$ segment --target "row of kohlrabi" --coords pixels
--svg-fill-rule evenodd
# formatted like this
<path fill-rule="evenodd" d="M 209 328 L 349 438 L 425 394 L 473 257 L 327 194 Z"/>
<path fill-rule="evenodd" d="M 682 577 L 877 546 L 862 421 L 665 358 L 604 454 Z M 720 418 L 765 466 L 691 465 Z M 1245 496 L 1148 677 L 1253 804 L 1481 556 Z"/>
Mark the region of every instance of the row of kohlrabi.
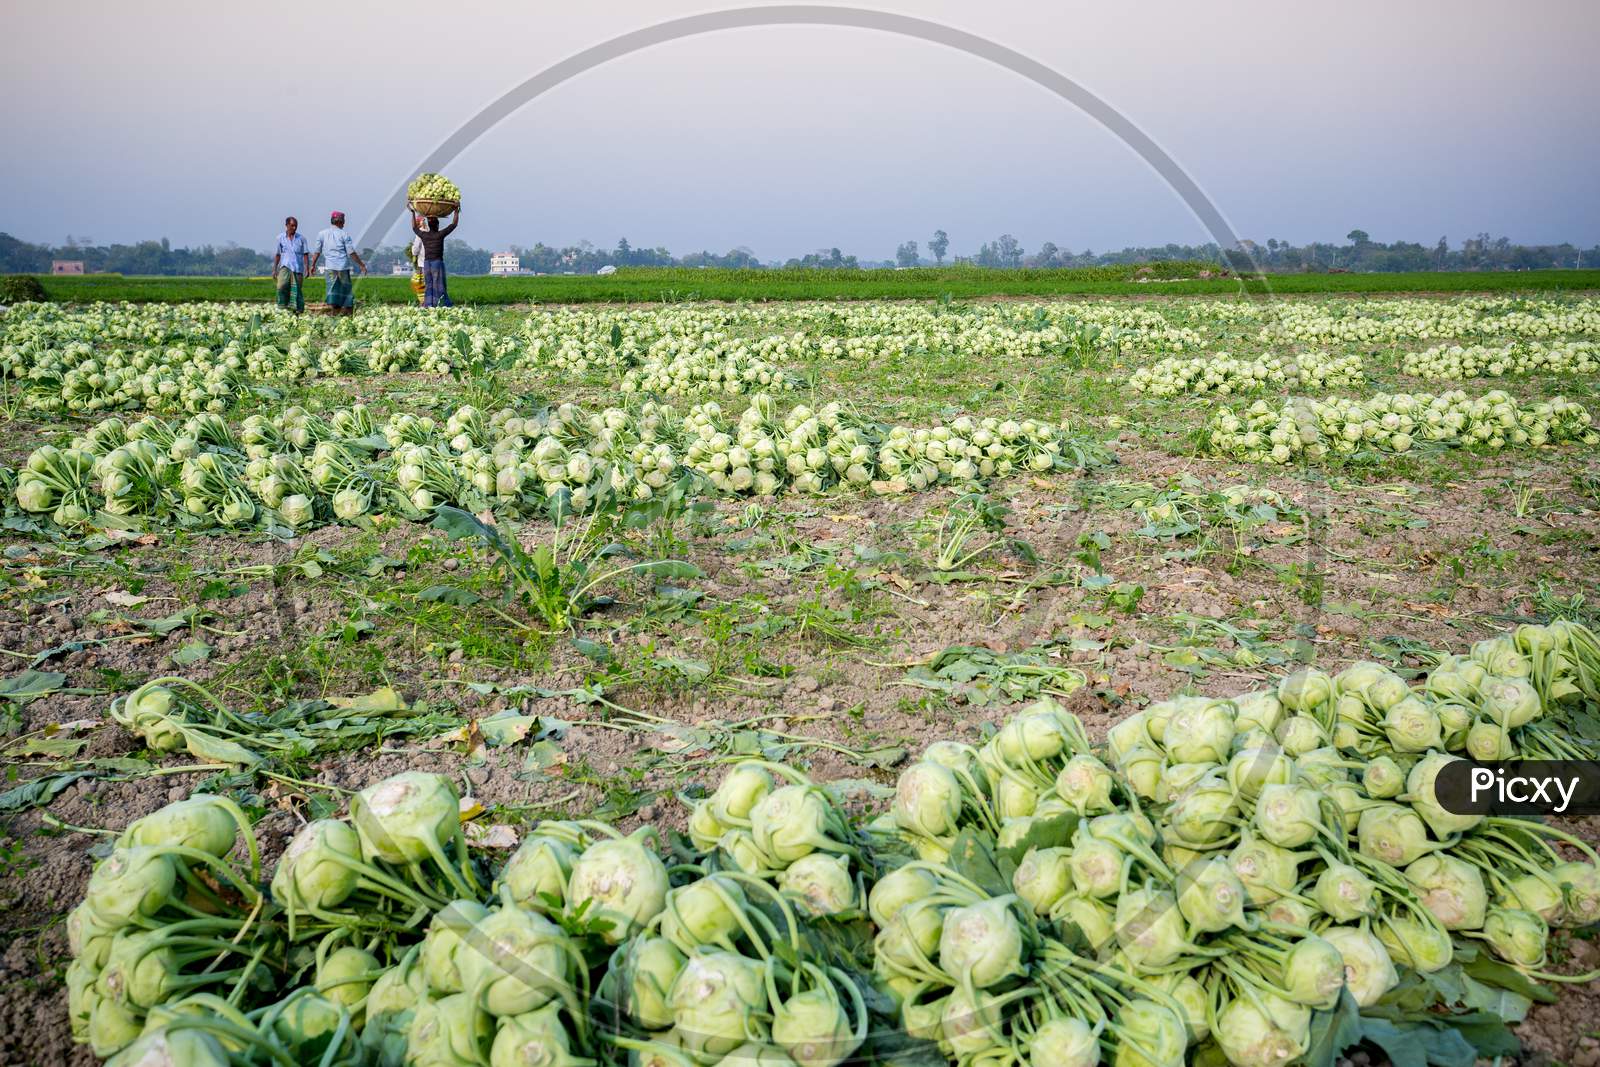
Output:
<path fill-rule="evenodd" d="M 685 469 L 701 473 L 719 492 L 767 495 L 783 491 L 821 493 L 840 485 L 896 494 L 940 484 L 971 485 L 1019 472 L 1080 469 L 1106 460 L 1100 446 L 1072 437 L 1063 426 L 1035 421 L 958 418 L 945 427 L 884 426 L 854 416 L 836 402 L 815 410 L 800 404 L 783 413 L 772 396 L 761 392 L 735 420 L 711 402 L 682 413 L 654 403 L 587 413 L 571 404 L 523 417 L 508 409 L 486 414 L 468 405 L 441 420 L 404 412 L 380 422 L 362 405 L 318 416 L 295 406 L 273 416 L 252 415 L 236 428 L 209 413 L 176 425 L 151 416 L 132 423 L 105 419 L 62 447 L 37 448 L 15 474 L 14 497 L 22 509 L 70 526 L 91 522 L 98 511 L 190 524 L 244 527 L 269 524 L 296 529 L 383 512 L 419 519 L 441 504 L 518 513 L 544 512 L 556 498 L 578 512 L 607 500 L 649 500 Z"/>
<path fill-rule="evenodd" d="M 1206 427 L 1211 450 L 1254 462 L 1285 463 L 1370 452 L 1403 453 L 1422 445 L 1471 447 L 1495 450 L 1576 442 L 1591 445 L 1600 443 L 1590 412 L 1583 405 L 1559 396 L 1547 401 L 1523 402 L 1497 389 L 1475 397 L 1459 390 L 1438 394 L 1377 394 L 1361 399 L 1335 398 L 1320 399 L 1296 398 L 1275 405 L 1259 400 L 1242 410 L 1221 409 Z"/>
<path fill-rule="evenodd" d="M 599 355 L 599 345 L 641 349 L 664 336 L 690 337 L 710 330 L 750 338 L 796 332 L 815 346 L 824 340 L 879 336 L 895 338 L 890 347 L 898 351 L 970 350 L 1002 356 L 1009 349 L 1037 352 L 1077 342 L 1086 328 L 1122 351 L 1171 351 L 1197 348 L 1243 330 L 1263 331 L 1264 340 L 1318 343 L 1427 340 L 1496 337 L 1542 339 L 1600 334 L 1600 300 L 1548 297 L 1417 300 L 1272 302 L 1200 301 L 1159 305 L 1100 302 L 1002 303 L 957 307 L 880 302 L 814 302 L 733 307 L 684 303 L 652 308 L 538 309 L 521 318 L 457 307 L 419 316 L 414 308 L 374 307 L 352 317 L 327 320 L 301 318 L 260 305 L 243 304 L 19 306 L 0 316 L 0 344 L 58 346 L 73 341 L 123 348 L 180 343 L 218 347 L 236 339 L 281 345 L 301 336 L 319 342 L 366 338 L 374 329 L 405 322 L 474 325 L 502 331 L 509 338 L 548 345 L 572 338 Z M 1041 332 L 1051 340 L 1042 349 L 1020 335 Z"/>
<path fill-rule="evenodd" d="M 1600 334 L 1600 300 L 1552 298 L 1477 298 L 1450 300 L 1395 300 L 1346 303 L 1280 301 L 1261 306 L 1262 326 L 1259 337 L 1264 342 L 1305 344 L 1394 343 L 1462 338 L 1501 337 L 1544 340 Z"/>
<path fill-rule="evenodd" d="M 68 1002 L 74 1036 L 116 1064 L 201 1063 L 663 1067 L 816 1067 L 901 1061 L 1045 1067 L 1179 1067 L 1193 1061 L 1284 1067 L 1310 1053 L 1314 1033 L 1361 1036 L 1330 1020 L 1362 1014 L 1395 1039 L 1420 1026 L 1443 1064 L 1514 1054 L 1515 1038 L 1479 1009 L 1487 998 L 1510 1018 L 1537 982 L 1591 980 L 1553 972 L 1546 955 L 1551 929 L 1600 922 L 1600 859 L 1584 842 L 1541 822 L 1454 813 L 1440 801 L 1443 780 L 1466 767 L 1451 751 L 1488 729 L 1500 738 L 1486 757 L 1594 754 L 1574 714 L 1600 701 L 1600 641 L 1582 626 L 1527 626 L 1441 661 L 1418 686 L 1373 663 L 1290 675 L 1274 688 L 1229 698 L 1182 696 L 1149 705 L 1093 745 L 1078 720 L 1049 699 L 1025 709 L 978 745 L 938 740 L 900 775 L 888 812 L 853 814 L 835 792 L 788 765 L 743 760 L 690 805 L 687 837 L 643 826 L 631 835 L 585 820 L 536 823 L 503 863 L 468 845 L 462 802 L 446 777 L 407 771 L 353 795 L 347 816 L 306 822 L 273 866 L 264 863 L 248 816 L 223 796 L 197 795 L 137 820 L 118 836 L 69 918 Z M 171 751 L 196 720 L 215 724 L 208 760 L 232 761 L 223 742 L 250 726 L 197 684 L 160 678 L 113 702 L 110 715 L 158 751 Z"/>
<path fill-rule="evenodd" d="M 1127 383 L 1134 391 L 1158 397 L 1166 397 L 1188 393 L 1226 395 L 1287 387 L 1324 390 L 1359 385 L 1366 379 L 1361 358 L 1352 354 L 1302 353 L 1289 360 L 1270 355 L 1244 359 L 1222 354 L 1205 357 L 1182 358 L 1170 357 L 1137 369 Z"/>
<path fill-rule="evenodd" d="M 437 319 L 387 310 L 361 315 L 358 336 L 340 339 L 307 332 L 298 336 L 239 328 L 234 337 L 216 346 L 190 340 L 143 346 L 96 343 L 96 338 L 27 340 L 9 334 L 0 346 L 0 374 L 21 386 L 23 403 L 30 409 L 81 414 L 116 411 L 215 413 L 228 411 L 258 385 L 308 380 L 318 376 L 418 371 L 443 375 L 473 365 L 495 366 L 513 360 L 519 350 L 515 339 L 469 321 Z"/>
<path fill-rule="evenodd" d="M 1600 369 L 1600 353 L 1592 341 L 1567 342 L 1515 342 L 1499 346 L 1436 346 L 1420 352 L 1407 352 L 1402 356 L 1401 373 L 1428 380 L 1471 378 L 1529 374 L 1588 374 Z"/>

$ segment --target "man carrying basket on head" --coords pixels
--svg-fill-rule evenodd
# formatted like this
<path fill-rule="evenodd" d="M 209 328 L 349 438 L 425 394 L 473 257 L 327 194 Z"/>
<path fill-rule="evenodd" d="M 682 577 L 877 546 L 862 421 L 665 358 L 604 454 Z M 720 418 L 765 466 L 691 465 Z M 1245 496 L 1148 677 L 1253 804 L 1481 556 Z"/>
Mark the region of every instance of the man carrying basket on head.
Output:
<path fill-rule="evenodd" d="M 426 229 L 420 225 L 420 216 L 414 217 L 413 232 L 423 247 L 422 270 L 425 284 L 424 307 L 453 306 L 447 294 L 444 260 L 444 239 L 457 228 L 459 221 L 460 206 L 458 202 L 454 209 L 452 222 L 441 230 L 438 217 L 428 217 Z"/>

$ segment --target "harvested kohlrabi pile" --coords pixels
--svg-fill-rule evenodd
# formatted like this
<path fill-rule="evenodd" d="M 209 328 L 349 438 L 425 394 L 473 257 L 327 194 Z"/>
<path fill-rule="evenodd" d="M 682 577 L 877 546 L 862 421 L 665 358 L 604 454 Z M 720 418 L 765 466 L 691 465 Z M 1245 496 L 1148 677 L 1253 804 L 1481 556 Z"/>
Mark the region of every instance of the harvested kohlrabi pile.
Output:
<path fill-rule="evenodd" d="M 1048 697 L 1008 720 L 979 746 L 939 740 L 901 773 L 888 811 L 872 815 L 794 766 L 753 759 L 731 764 L 702 796 L 686 796 L 688 834 L 578 820 L 538 822 L 503 863 L 468 845 L 461 797 L 448 778 L 412 771 L 371 784 L 350 798 L 346 815 L 306 822 L 274 863 L 263 863 L 248 815 L 225 797 L 198 795 L 139 819 L 114 841 L 68 921 L 74 959 L 67 973 L 74 1036 L 114 1064 L 569 1064 L 704 1065 L 967 1064 L 1057 1067 L 1320 1064 L 1365 1039 L 1395 1061 L 1461 1066 L 1517 1053 L 1506 1024 L 1557 983 L 1595 978 L 1557 972 L 1546 956 L 1550 930 L 1600 921 L 1600 858 L 1577 838 L 1545 822 L 1453 814 L 1438 802 L 1437 779 L 1464 752 L 1489 762 L 1520 756 L 1594 756 L 1600 741 L 1588 727 L 1600 693 L 1600 641 L 1581 625 L 1528 626 L 1441 660 L 1417 685 L 1374 663 L 1287 675 L 1277 687 L 1225 699 L 1177 695 L 1122 721 L 1096 746 L 1076 718 Z M 113 710 L 131 728 L 179 738 L 192 687 L 158 679 Z"/>

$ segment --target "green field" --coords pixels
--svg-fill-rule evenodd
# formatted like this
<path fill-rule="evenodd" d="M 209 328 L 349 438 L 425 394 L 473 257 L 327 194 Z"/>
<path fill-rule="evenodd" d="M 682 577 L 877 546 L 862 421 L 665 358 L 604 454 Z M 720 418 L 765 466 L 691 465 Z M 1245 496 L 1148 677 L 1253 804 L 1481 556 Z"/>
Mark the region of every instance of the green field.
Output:
<path fill-rule="evenodd" d="M 607 276 L 457 277 L 450 282 L 457 303 L 477 305 L 676 302 L 698 300 L 739 301 L 873 299 L 967 299 L 994 296 L 1043 297 L 1086 295 L 1190 295 L 1463 292 L 1508 292 L 1600 289 L 1600 270 L 1555 270 L 1499 273 L 1449 272 L 1272 275 L 1262 279 L 1193 277 L 1199 267 L 1192 264 L 1155 264 L 1146 281 L 1133 280 L 1134 267 L 1016 270 L 959 267 L 904 270 L 701 270 L 677 268 L 629 268 Z M 175 277 L 90 275 L 70 277 L 39 277 L 51 300 L 68 302 L 119 301 L 170 303 L 193 301 L 270 301 L 275 292 L 267 278 Z M 358 279 L 357 298 L 366 302 L 407 303 L 413 299 L 408 278 L 389 276 Z M 308 286 L 311 300 L 321 297 L 321 282 Z"/>

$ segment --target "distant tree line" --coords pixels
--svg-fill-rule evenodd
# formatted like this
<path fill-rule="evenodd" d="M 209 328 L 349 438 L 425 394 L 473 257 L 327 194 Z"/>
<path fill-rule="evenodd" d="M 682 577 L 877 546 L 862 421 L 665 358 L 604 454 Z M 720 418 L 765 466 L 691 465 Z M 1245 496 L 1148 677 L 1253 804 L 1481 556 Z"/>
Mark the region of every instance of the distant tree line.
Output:
<path fill-rule="evenodd" d="M 1271 272 L 1390 272 L 1439 270 L 1492 271 L 1559 268 L 1600 267 L 1600 244 L 1583 249 L 1572 244 L 1522 245 L 1482 232 L 1452 247 L 1444 236 L 1431 246 L 1403 241 L 1385 245 L 1358 228 L 1347 235 L 1345 245 L 1317 242 L 1299 246 L 1274 238 L 1262 243 L 1243 239 L 1239 248 L 1222 250 L 1216 244 L 1127 247 L 1119 251 L 1072 251 L 1047 240 L 1030 254 L 1011 233 L 981 243 L 975 254 L 954 257 L 954 263 L 999 268 L 1089 267 L 1177 260 L 1215 262 L 1246 272 L 1252 265 Z M 832 246 L 781 262 L 762 263 L 749 248 L 739 247 L 720 254 L 707 250 L 675 256 L 663 247 L 635 248 L 625 238 L 608 250 L 586 241 L 559 248 L 539 242 L 530 247 L 511 245 L 525 271 L 546 274 L 591 274 L 605 266 L 667 266 L 735 269 L 764 267 L 843 269 L 943 265 L 948 257 L 950 237 L 940 228 L 926 241 L 927 259 L 915 239 L 900 243 L 892 260 L 864 260 Z M 49 273 L 53 260 L 82 260 L 87 271 L 130 275 L 261 276 L 270 272 L 271 255 L 232 244 L 174 248 L 166 238 L 129 244 L 96 245 L 88 238 L 71 238 L 59 247 L 28 243 L 0 231 L 0 273 Z M 446 267 L 454 275 L 486 274 L 492 252 L 453 239 L 446 244 Z M 406 263 L 406 245 L 387 245 L 364 252 L 375 273 L 388 273 L 395 265 Z"/>
<path fill-rule="evenodd" d="M 232 244 L 221 246 L 204 245 L 194 248 L 173 248 L 166 238 L 130 244 L 95 245 L 87 238 L 78 241 L 69 236 L 65 244 L 54 247 L 27 243 L 0 231 L 0 273 L 50 273 L 52 260 L 82 260 L 87 271 L 118 273 L 129 275 L 191 275 L 196 276 L 261 275 L 270 274 L 271 256 Z"/>
<path fill-rule="evenodd" d="M 1223 263 L 1242 272 L 1254 266 L 1267 272 L 1333 272 L 1495 271 L 1600 267 L 1600 244 L 1583 249 L 1569 242 L 1556 245 L 1517 245 L 1506 238 L 1480 233 L 1452 248 L 1445 236 L 1430 246 L 1404 241 L 1387 244 L 1372 240 L 1364 230 L 1351 230 L 1343 245 L 1319 241 L 1299 246 L 1273 238 L 1261 243 L 1244 238 L 1237 249 L 1222 250 L 1216 244 L 1127 247 L 1119 251 L 1096 252 L 1090 249 L 1075 253 L 1046 240 L 1035 253 L 1028 254 L 1013 235 L 1004 234 L 990 242 L 984 242 L 973 257 L 957 257 L 956 262 L 999 268 L 1036 268 L 1120 265 L 1162 260 L 1205 261 Z M 895 265 L 914 266 L 928 261 L 916 258 L 916 242 L 901 244 Z M 942 243 L 949 241 L 942 230 L 935 233 Z M 943 260 L 942 254 L 935 256 L 935 266 Z"/>

